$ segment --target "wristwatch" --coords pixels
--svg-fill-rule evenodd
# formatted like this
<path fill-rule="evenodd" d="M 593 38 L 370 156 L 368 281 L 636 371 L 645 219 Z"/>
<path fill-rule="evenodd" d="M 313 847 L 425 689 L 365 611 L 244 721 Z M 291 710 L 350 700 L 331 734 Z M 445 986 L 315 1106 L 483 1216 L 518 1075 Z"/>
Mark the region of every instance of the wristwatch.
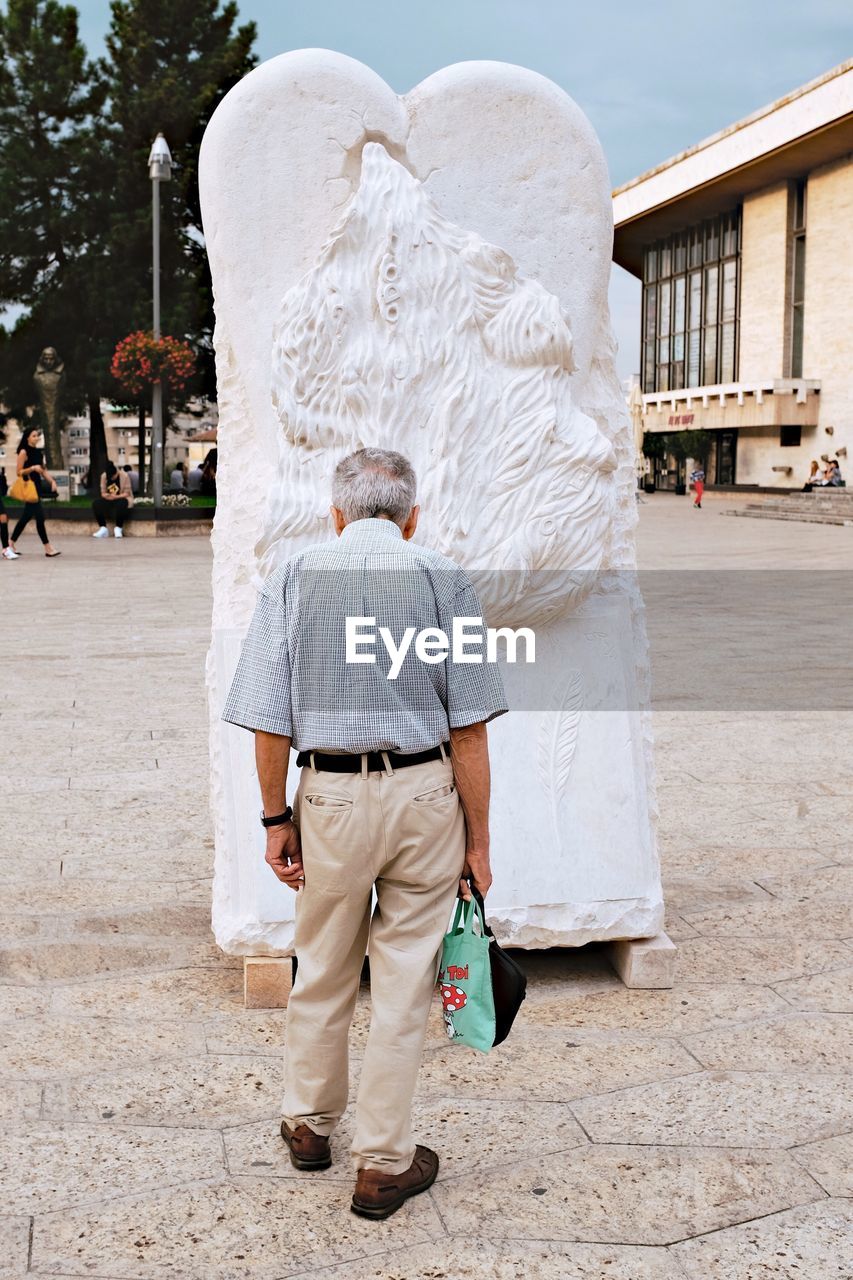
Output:
<path fill-rule="evenodd" d="M 260 815 L 262 825 L 266 828 L 282 825 L 292 821 L 292 808 L 288 805 L 284 812 L 273 816 L 267 817 L 262 809 Z"/>

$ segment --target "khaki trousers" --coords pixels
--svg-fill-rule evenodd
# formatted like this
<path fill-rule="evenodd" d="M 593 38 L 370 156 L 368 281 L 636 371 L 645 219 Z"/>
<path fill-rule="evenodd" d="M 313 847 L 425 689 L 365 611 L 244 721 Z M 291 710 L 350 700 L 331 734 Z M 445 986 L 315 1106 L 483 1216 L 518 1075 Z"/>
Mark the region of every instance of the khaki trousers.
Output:
<path fill-rule="evenodd" d="M 283 1117 L 291 1128 L 304 1123 L 318 1134 L 331 1134 L 349 1100 L 348 1037 L 366 949 L 370 948 L 371 1018 L 358 1093 L 352 1154 L 355 1166 L 399 1174 L 411 1165 L 415 1150 L 411 1129 L 411 1107 L 440 960 L 441 946 L 464 864 L 465 823 L 448 758 L 387 772 L 348 774 L 303 769 L 293 811 L 301 833 L 305 882 L 296 903 L 295 949 L 299 967 L 287 1010 Z M 377 903 L 371 915 L 373 889 Z"/>

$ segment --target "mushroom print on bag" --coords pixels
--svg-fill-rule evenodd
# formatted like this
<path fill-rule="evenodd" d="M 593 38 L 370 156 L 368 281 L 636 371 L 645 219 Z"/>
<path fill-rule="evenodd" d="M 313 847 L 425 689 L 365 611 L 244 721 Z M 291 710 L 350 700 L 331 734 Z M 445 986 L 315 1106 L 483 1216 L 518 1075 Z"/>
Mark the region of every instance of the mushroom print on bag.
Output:
<path fill-rule="evenodd" d="M 443 1012 L 445 1027 L 448 1038 L 455 1039 L 457 1034 L 453 1020 L 453 1013 L 458 1011 L 465 1007 L 467 1000 L 465 992 L 455 985 L 443 982 L 440 987 L 443 1006 Z"/>

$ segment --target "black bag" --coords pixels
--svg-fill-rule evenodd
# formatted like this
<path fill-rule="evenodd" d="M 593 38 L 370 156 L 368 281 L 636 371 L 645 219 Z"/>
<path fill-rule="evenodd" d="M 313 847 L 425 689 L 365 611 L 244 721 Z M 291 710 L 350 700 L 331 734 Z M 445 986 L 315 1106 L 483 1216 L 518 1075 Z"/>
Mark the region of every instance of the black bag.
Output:
<path fill-rule="evenodd" d="M 525 973 L 511 956 L 500 948 L 490 928 L 486 922 L 486 933 L 490 940 L 489 951 L 496 1026 L 494 1045 L 502 1043 L 508 1036 L 521 1005 L 526 996 L 527 979 Z M 485 911 L 482 897 L 472 884 L 472 894 L 479 905 L 485 921 Z"/>

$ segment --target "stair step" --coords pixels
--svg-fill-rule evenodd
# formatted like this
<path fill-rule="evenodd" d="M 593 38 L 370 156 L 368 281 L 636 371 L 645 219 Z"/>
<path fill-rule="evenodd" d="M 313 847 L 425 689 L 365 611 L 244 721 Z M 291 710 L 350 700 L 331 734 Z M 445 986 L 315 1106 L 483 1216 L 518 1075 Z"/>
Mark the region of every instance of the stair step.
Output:
<path fill-rule="evenodd" d="M 755 503 L 750 507 L 724 511 L 722 514 L 731 516 L 788 521 L 795 521 L 828 525 L 853 527 L 853 513 L 846 515 L 842 514 L 810 512 L 768 510 Z"/>

